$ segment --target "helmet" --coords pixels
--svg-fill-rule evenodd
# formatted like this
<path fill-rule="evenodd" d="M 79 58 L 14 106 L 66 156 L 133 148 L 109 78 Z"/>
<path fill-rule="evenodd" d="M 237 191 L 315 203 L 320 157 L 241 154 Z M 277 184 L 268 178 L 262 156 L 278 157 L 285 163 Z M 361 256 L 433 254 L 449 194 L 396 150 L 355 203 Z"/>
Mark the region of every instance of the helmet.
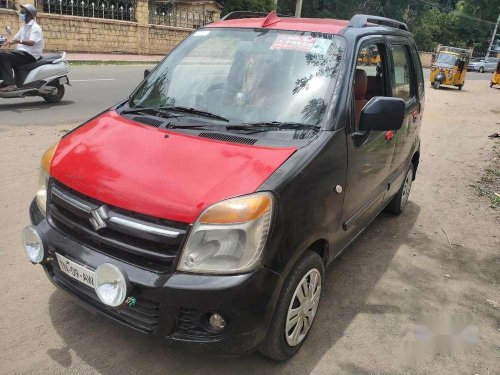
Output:
<path fill-rule="evenodd" d="M 24 5 L 20 5 L 20 8 L 24 9 L 30 14 L 32 18 L 36 18 L 37 14 L 37 9 L 34 5 L 30 4 L 26 4 Z"/>

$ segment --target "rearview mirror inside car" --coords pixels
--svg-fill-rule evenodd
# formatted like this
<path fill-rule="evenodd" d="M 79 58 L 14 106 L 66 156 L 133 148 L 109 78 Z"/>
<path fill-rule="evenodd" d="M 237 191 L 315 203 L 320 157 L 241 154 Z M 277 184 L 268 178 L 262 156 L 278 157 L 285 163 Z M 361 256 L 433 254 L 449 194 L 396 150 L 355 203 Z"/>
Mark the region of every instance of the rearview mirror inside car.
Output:
<path fill-rule="evenodd" d="M 403 99 L 390 97 L 373 97 L 364 107 L 361 112 L 359 125 L 358 129 L 365 131 L 380 131 L 397 130 L 401 128 L 404 119 L 405 109 L 405 103 Z"/>
<path fill-rule="evenodd" d="M 151 72 L 149 69 L 145 69 L 144 72 L 144 79 L 148 77 Z"/>

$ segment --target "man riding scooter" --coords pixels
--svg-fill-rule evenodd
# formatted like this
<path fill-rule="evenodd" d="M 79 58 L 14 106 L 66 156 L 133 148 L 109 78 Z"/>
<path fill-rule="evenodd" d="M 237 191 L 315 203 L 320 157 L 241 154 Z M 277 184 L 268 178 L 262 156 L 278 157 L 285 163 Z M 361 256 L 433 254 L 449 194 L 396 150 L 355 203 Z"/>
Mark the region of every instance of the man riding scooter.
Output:
<path fill-rule="evenodd" d="M 0 92 L 10 92 L 18 89 L 14 79 L 13 68 L 35 62 L 42 57 L 44 42 L 42 30 L 35 20 L 37 13 L 37 8 L 30 4 L 26 4 L 21 6 L 19 15 L 23 23 L 22 27 L 14 37 L 3 44 L 3 46 L 9 46 L 17 44 L 15 51 L 0 51 L 0 78 L 3 79 L 2 86 Z"/>

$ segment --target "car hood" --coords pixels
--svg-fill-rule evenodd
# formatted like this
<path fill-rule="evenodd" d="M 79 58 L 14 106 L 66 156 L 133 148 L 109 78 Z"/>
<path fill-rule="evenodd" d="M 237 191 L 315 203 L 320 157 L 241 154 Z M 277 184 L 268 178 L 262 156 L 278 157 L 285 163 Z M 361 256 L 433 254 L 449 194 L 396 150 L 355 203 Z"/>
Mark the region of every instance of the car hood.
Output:
<path fill-rule="evenodd" d="M 254 192 L 279 166 L 295 152 L 296 148 L 281 148 L 252 146 L 222 142 L 150 127 L 127 119 L 110 110 L 69 134 L 60 141 L 52 161 L 50 172 L 51 176 L 74 190 L 110 205 L 151 216 L 189 223 L 193 223 L 202 211 L 211 204 L 229 198 Z"/>

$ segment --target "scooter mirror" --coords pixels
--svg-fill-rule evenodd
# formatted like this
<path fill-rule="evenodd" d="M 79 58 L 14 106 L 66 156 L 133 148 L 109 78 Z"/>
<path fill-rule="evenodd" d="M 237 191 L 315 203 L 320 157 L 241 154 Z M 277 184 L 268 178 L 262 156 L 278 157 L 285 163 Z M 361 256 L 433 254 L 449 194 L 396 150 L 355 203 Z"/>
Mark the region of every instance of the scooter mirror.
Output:
<path fill-rule="evenodd" d="M 12 28 L 10 26 L 7 26 L 6 25 L 5 30 L 10 36 L 12 33 Z"/>

